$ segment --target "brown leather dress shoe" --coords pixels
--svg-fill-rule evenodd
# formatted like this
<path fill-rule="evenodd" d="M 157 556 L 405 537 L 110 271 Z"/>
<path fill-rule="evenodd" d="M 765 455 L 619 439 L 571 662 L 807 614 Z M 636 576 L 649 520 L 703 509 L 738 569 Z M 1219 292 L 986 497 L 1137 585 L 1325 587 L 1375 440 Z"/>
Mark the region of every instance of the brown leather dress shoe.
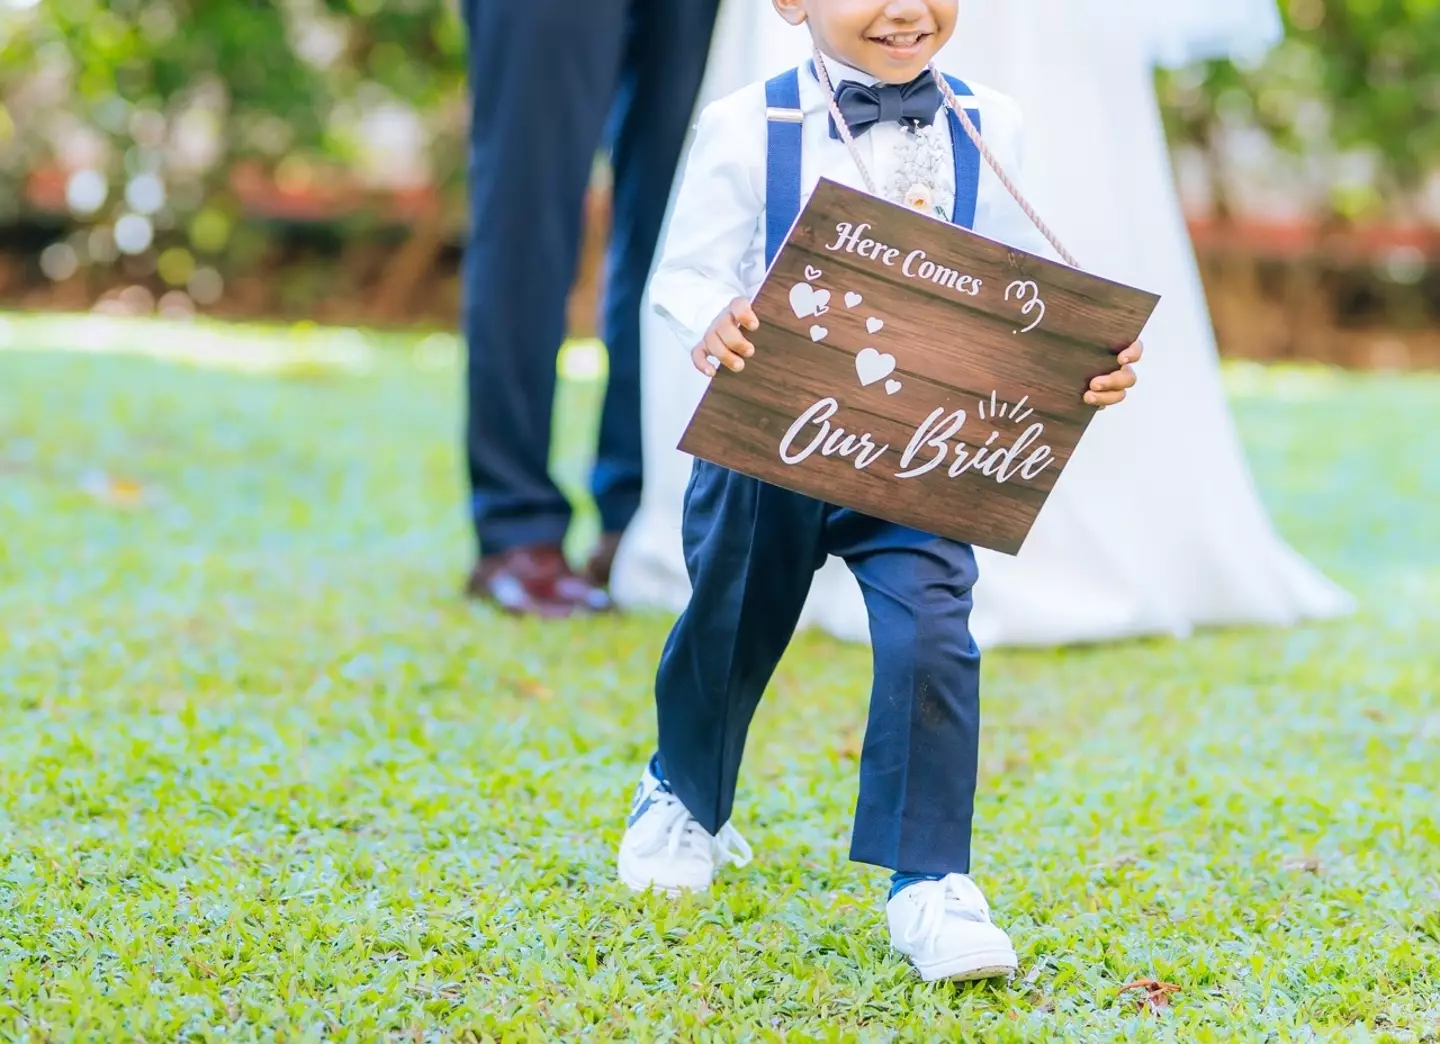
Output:
<path fill-rule="evenodd" d="M 606 592 L 574 573 L 570 568 L 559 546 L 537 545 L 513 548 L 497 554 L 482 556 L 468 580 L 466 588 L 468 596 L 489 602 L 508 613 L 553 619 L 612 611 L 613 604 Z"/>
<path fill-rule="evenodd" d="M 609 589 L 614 561 L 623 535 L 622 533 L 603 533 L 589 559 L 583 577 L 593 586 L 603 589 Z"/>

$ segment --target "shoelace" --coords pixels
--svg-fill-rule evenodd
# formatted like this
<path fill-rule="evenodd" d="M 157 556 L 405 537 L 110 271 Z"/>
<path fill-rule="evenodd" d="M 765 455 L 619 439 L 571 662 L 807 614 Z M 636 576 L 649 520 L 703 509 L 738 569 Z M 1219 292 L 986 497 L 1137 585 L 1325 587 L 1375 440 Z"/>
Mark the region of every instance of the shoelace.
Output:
<path fill-rule="evenodd" d="M 964 919 L 982 923 L 989 922 L 988 905 L 979 889 L 965 874 L 951 874 L 936 882 L 910 886 L 922 890 L 919 899 L 921 906 L 920 915 L 906 936 L 907 945 L 920 945 L 927 949 L 932 947 L 941 934 L 947 915 L 952 914 Z"/>
<path fill-rule="evenodd" d="M 713 849 L 717 863 L 722 864 L 728 862 L 737 867 L 743 867 L 749 864 L 753 857 L 753 851 L 745 840 L 733 826 L 727 822 L 715 837 Z"/>
<path fill-rule="evenodd" d="M 663 844 L 671 858 L 683 853 L 702 857 L 707 854 L 717 864 L 731 863 L 738 867 L 746 866 L 754 858 L 751 848 L 731 824 L 727 823 L 713 837 L 693 818 L 680 800 L 669 794 L 660 794 L 657 798 L 661 820 L 652 852 Z"/>

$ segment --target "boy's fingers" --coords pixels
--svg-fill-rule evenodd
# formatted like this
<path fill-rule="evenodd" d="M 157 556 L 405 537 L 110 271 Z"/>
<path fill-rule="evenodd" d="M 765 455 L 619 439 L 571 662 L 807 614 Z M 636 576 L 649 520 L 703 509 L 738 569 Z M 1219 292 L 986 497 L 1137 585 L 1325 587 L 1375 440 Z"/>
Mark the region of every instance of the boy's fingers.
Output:
<path fill-rule="evenodd" d="M 739 355 L 748 358 L 754 354 L 754 347 L 743 335 L 737 327 L 725 325 L 715 331 L 722 344 Z"/>
<path fill-rule="evenodd" d="M 743 298 L 736 298 L 730 306 L 730 315 L 741 328 L 753 331 L 758 329 L 759 324 L 749 301 Z"/>
<path fill-rule="evenodd" d="M 1117 404 L 1125 399 L 1126 395 L 1124 390 L 1108 392 L 1090 392 L 1085 395 L 1085 402 L 1089 405 L 1101 408 Z"/>
<path fill-rule="evenodd" d="M 703 344 L 693 348 L 691 354 L 692 362 L 697 369 L 709 378 L 715 376 L 716 370 L 711 361 Z"/>
<path fill-rule="evenodd" d="M 736 298 L 708 332 L 701 344 L 692 350 L 692 361 L 701 372 L 713 377 L 717 371 L 716 363 L 736 373 L 744 369 L 744 359 L 754 355 L 754 345 L 743 336 L 742 329 L 755 330 L 759 325 L 749 301 L 743 298 Z"/>
<path fill-rule="evenodd" d="M 734 372 L 738 372 L 744 368 L 744 359 L 729 348 L 717 333 L 712 331 L 707 337 L 704 347 L 706 351 L 722 365 Z"/>
<path fill-rule="evenodd" d="M 1097 392 L 1102 392 L 1127 389 L 1133 387 L 1136 383 L 1136 374 L 1131 366 L 1125 365 L 1119 370 L 1096 377 L 1090 382 L 1090 390 Z"/>
<path fill-rule="evenodd" d="M 1144 350 L 1143 342 L 1137 340 L 1120 353 L 1117 361 L 1122 365 L 1128 365 L 1138 362 L 1142 358 Z"/>

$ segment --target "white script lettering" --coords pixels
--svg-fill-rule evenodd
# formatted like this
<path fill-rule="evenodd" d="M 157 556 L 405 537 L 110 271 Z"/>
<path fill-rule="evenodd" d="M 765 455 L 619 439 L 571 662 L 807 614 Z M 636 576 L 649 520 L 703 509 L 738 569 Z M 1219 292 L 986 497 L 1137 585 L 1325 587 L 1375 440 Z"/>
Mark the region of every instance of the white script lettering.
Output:
<path fill-rule="evenodd" d="M 795 420 L 780 443 L 780 455 L 783 462 L 792 465 L 801 463 L 818 450 L 824 458 L 836 455 L 847 459 L 853 457 L 854 468 L 864 470 L 890 448 L 888 444 L 877 446 L 869 433 L 847 434 L 844 428 L 831 426 L 830 419 L 838 410 L 837 400 L 827 397 L 816 402 Z M 792 451 L 791 447 L 805 427 L 818 424 L 818 430 L 810 442 L 802 450 Z"/>
<path fill-rule="evenodd" d="M 915 430 L 900 459 L 896 479 L 914 479 L 942 467 L 951 480 L 972 471 L 1001 485 L 1017 477 L 1030 482 L 1057 462 L 1049 445 L 1037 444 L 1044 432 L 1043 422 L 1032 423 L 1009 445 L 1001 441 L 1001 431 L 992 430 L 981 446 L 956 439 L 969 418 L 962 408 L 946 414 L 945 407 L 937 407 Z M 871 432 L 852 432 L 832 422 L 839 410 L 839 402 L 832 396 L 815 401 L 789 427 L 779 445 L 779 456 L 786 465 L 797 465 L 818 454 L 822 458 L 837 457 L 851 461 L 856 470 L 865 470 L 891 449 L 890 443 L 878 444 Z"/>
<path fill-rule="evenodd" d="M 916 431 L 901 458 L 901 467 L 908 470 L 895 473 L 897 478 L 910 478 L 925 474 L 942 463 L 948 451 L 948 441 L 965 424 L 966 414 L 964 410 L 955 410 L 937 427 L 936 422 L 944 412 L 943 408 L 936 408 Z M 915 468 L 910 468 L 911 462 L 919 451 L 926 447 L 934 448 L 937 452 L 930 460 Z"/>

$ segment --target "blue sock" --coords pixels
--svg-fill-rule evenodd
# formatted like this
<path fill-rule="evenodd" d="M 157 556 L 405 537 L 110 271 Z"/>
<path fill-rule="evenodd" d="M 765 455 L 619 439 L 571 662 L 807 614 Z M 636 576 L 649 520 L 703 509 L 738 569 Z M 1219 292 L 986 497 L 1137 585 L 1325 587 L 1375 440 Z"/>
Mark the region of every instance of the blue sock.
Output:
<path fill-rule="evenodd" d="M 660 781 L 662 788 L 668 791 L 668 781 L 665 776 L 661 764 L 658 750 L 649 761 L 648 770 L 656 779 Z"/>
<path fill-rule="evenodd" d="M 934 874 L 912 873 L 898 871 L 892 874 L 892 885 L 888 898 L 892 899 L 902 890 L 916 883 L 923 881 L 939 881 L 946 875 Z"/>

